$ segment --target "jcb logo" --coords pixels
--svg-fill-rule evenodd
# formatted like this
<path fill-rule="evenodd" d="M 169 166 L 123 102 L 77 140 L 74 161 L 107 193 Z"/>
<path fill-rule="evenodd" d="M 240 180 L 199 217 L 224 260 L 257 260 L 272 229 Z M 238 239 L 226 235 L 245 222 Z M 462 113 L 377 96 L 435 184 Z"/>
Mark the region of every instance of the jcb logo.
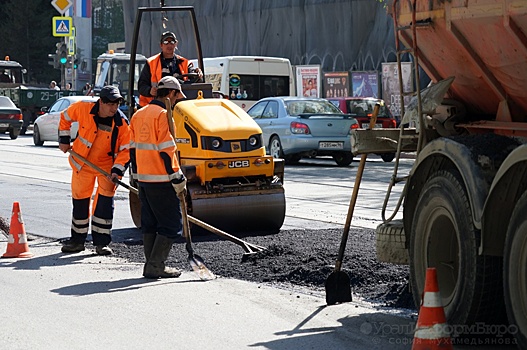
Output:
<path fill-rule="evenodd" d="M 248 160 L 243 160 L 241 161 L 231 161 L 228 163 L 228 167 L 231 168 L 239 168 L 250 167 L 250 164 Z"/>

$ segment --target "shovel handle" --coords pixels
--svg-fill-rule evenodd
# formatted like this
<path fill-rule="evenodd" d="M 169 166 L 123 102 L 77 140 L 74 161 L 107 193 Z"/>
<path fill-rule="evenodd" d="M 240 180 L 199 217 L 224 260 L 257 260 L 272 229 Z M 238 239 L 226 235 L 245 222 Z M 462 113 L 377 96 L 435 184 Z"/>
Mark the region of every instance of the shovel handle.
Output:
<path fill-rule="evenodd" d="M 354 183 L 352 195 L 349 206 L 341 242 L 337 259 L 335 266 L 335 271 L 340 271 L 345 250 L 350 228 L 353 215 L 358 195 L 360 184 L 365 166 L 366 162 L 367 154 L 362 154 L 358 169 L 357 168 L 356 178 Z M 376 104 L 373 111 L 369 126 L 371 130 L 374 128 L 376 123 L 378 114 L 380 109 L 380 105 Z"/>
<path fill-rule="evenodd" d="M 74 157 L 80 160 L 90 167 L 97 171 L 103 175 L 104 175 L 111 178 L 111 174 L 94 164 L 89 161 L 71 149 L 67 151 Z M 124 187 L 132 192 L 136 194 L 138 194 L 138 190 L 135 188 L 131 186 L 116 178 L 112 181 Z"/>

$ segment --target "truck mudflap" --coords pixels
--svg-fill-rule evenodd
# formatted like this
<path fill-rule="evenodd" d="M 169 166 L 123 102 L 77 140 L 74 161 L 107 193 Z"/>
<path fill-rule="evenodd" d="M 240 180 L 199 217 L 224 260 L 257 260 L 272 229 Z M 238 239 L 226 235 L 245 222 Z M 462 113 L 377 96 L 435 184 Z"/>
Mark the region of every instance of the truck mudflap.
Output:
<path fill-rule="evenodd" d="M 257 232 L 276 233 L 280 230 L 285 218 L 285 195 L 283 187 L 279 182 L 268 188 L 245 188 L 238 191 L 210 193 L 197 184 L 188 184 L 188 189 L 190 198 L 189 205 L 189 214 L 211 225 L 228 232 Z"/>

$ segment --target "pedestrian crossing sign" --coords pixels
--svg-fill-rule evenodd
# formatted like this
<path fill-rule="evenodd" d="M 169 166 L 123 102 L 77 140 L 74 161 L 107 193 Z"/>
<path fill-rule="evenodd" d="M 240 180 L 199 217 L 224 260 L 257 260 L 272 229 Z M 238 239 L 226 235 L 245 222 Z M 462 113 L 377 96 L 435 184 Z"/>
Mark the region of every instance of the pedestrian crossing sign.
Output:
<path fill-rule="evenodd" d="M 53 24 L 53 36 L 56 37 L 61 37 L 72 36 L 72 17 L 53 16 L 55 17 L 52 18 Z"/>

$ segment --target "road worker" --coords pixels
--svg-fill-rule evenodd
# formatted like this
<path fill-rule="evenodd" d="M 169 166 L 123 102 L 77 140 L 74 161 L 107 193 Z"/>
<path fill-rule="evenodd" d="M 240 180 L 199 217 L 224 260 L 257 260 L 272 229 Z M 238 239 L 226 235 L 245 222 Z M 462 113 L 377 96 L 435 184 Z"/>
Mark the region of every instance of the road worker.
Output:
<path fill-rule="evenodd" d="M 116 189 L 115 181 L 123 176 L 129 162 L 130 132 L 127 118 L 118 108 L 123 99 L 117 87 L 111 86 L 105 86 L 101 90 L 98 102 L 79 101 L 73 104 L 61 113 L 59 127 L 59 148 L 65 153 L 71 149 L 89 162 L 100 168 L 112 176 L 107 177 L 91 167 L 73 155 L 69 155 L 69 162 L 73 170 L 71 184 L 73 208 L 71 231 L 71 238 L 62 246 L 62 252 L 69 253 L 84 251 L 90 222 L 90 203 L 97 179 L 97 190 L 92 205 L 91 225 L 92 239 L 98 255 L 108 255 L 113 253 L 110 247 L 114 204 L 114 196 Z M 71 126 L 72 122 L 78 122 L 78 134 L 71 147 Z"/>
<path fill-rule="evenodd" d="M 188 76 L 181 77 L 181 80 L 192 82 L 202 82 L 203 74 L 199 67 L 194 68 L 190 62 L 184 57 L 175 53 L 177 48 L 178 40 L 173 32 L 167 31 L 162 34 L 160 42 L 161 52 L 148 58 L 147 61 L 141 72 L 138 82 L 138 88 L 140 96 L 139 101 L 140 106 L 146 106 L 156 95 L 158 81 L 165 76 L 173 76 L 178 77 L 189 72 L 198 74 L 195 78 L 189 80 Z"/>
<path fill-rule="evenodd" d="M 177 195 L 186 192 L 186 180 L 179 166 L 176 156 L 176 144 L 169 128 L 169 120 L 172 116 L 171 110 L 167 111 L 165 102 L 168 97 L 170 101 L 170 107 L 174 106 L 178 99 L 186 98 L 181 90 L 181 86 L 177 79 L 171 76 L 161 78 L 158 84 L 157 96 L 146 106 L 138 110 L 131 119 L 131 145 L 130 154 L 133 177 L 138 181 L 141 206 L 141 224 L 146 262 L 143 271 L 143 276 L 147 278 L 162 278 L 179 277 L 182 272 L 178 269 L 167 267 L 165 263 L 174 241 L 182 235 L 182 220 L 180 203 Z"/>

